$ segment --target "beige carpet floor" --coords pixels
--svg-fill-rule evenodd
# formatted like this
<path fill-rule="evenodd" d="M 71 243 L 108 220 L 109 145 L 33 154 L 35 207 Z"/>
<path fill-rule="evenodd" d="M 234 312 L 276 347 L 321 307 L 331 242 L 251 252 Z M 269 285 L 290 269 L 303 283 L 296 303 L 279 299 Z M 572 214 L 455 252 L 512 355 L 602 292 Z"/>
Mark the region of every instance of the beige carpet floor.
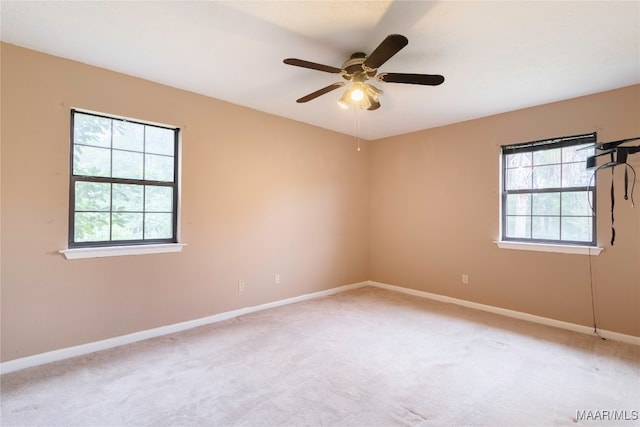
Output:
<path fill-rule="evenodd" d="M 451 426 L 635 426 L 640 405 L 640 347 L 534 324 L 370 287 L 254 313 L 227 321 L 55 363 L 6 374 L 1 377 L 1 426 Z"/>

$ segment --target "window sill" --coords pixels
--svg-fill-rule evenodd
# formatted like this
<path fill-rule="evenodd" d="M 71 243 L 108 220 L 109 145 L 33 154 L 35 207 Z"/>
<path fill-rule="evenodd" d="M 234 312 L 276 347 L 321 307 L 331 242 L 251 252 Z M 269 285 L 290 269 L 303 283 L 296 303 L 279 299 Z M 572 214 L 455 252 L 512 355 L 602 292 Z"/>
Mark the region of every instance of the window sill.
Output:
<path fill-rule="evenodd" d="M 569 254 L 592 255 L 598 255 L 602 252 L 603 248 L 599 247 L 589 246 L 565 245 L 542 244 L 538 243 L 513 242 L 509 241 L 495 241 L 499 248 L 506 249 L 524 250 L 533 251 L 548 252 Z"/>
<path fill-rule="evenodd" d="M 137 255 L 180 252 L 186 244 L 180 243 L 171 243 L 169 244 L 137 245 L 129 246 L 94 247 L 82 248 L 77 248 L 60 250 L 59 253 L 63 254 L 68 259 L 78 259 L 104 257 L 120 256 Z"/>

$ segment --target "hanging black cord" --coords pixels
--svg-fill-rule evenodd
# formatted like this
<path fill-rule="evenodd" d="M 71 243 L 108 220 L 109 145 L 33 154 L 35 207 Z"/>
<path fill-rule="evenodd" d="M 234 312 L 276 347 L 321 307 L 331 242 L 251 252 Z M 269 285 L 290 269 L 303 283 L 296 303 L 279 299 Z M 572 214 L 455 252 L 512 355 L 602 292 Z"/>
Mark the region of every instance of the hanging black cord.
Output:
<path fill-rule="evenodd" d="M 606 167 L 612 167 L 612 166 L 608 164 L 604 164 L 599 166 L 593 171 L 593 173 L 590 178 L 589 181 L 588 187 L 591 188 L 592 184 L 592 182 L 594 179 L 598 171 Z M 593 204 L 591 199 L 590 197 L 588 201 L 592 212 L 595 214 L 596 208 Z"/>
<path fill-rule="evenodd" d="M 624 195 L 624 199 L 627 200 L 628 200 L 628 168 L 625 168 L 624 179 L 624 191 L 625 189 Z"/>
<path fill-rule="evenodd" d="M 634 193 L 636 178 L 636 172 L 634 168 L 628 163 L 625 163 L 626 167 L 631 169 L 633 173 L 633 177 L 630 196 L 631 201 L 631 205 L 632 209 L 635 205 L 634 198 Z M 627 200 L 626 193 L 626 181 L 625 184 L 625 200 Z M 625 169 L 625 175 L 627 174 L 626 173 L 628 169 Z"/>
<path fill-rule="evenodd" d="M 596 318 L 595 300 L 594 289 L 593 278 L 592 263 L 592 259 L 591 250 L 589 247 L 589 255 L 588 253 L 589 261 L 589 272 L 590 286 L 591 296 L 592 314 L 592 318 L 594 330 L 593 332 L 600 338 L 603 340 L 607 340 L 601 336 L 598 330 Z"/>
<path fill-rule="evenodd" d="M 612 168 L 612 178 L 611 191 L 612 205 L 611 211 L 612 221 L 612 245 L 615 238 L 615 230 L 613 226 L 614 217 L 613 212 L 615 202 L 613 190 L 614 190 L 613 175 L 614 171 L 613 170 L 618 164 L 610 165 L 612 164 L 604 164 L 597 167 L 594 171 L 592 175 L 589 180 L 589 187 L 591 187 L 592 180 L 593 180 L 599 170 L 603 168 L 610 167 Z M 625 191 L 625 200 L 628 200 L 630 197 L 632 209 L 635 205 L 634 195 L 635 189 L 635 183 L 637 175 L 635 169 L 628 163 L 624 164 L 633 171 L 633 176 L 630 195 L 628 195 L 627 190 L 628 182 L 626 182 Z M 595 214 L 596 207 L 593 204 L 590 197 L 588 201 L 591 211 Z M 625 174 L 627 171 L 625 168 Z"/>
<path fill-rule="evenodd" d="M 615 182 L 614 175 L 614 167 L 612 167 L 612 171 L 611 188 L 610 192 L 611 200 L 611 239 L 610 243 L 612 247 L 613 246 L 615 241 L 615 234 L 614 220 L 615 222 L 614 215 L 615 200 L 614 189 L 614 180 Z M 611 155 L 611 161 L 614 162 L 614 157 L 612 152 Z"/>
<path fill-rule="evenodd" d="M 589 247 L 589 272 L 592 312 L 592 317 L 594 332 L 600 339 L 605 340 L 605 338 L 600 335 L 597 325 L 595 303 L 595 296 L 593 278 L 592 260 L 591 249 Z M 614 196 L 614 170 L 616 165 L 611 165 L 612 174 L 611 191 L 611 208 L 612 232 L 611 245 L 613 245 L 615 239 L 614 216 L 615 197 Z M 635 183 L 637 175 L 635 170 L 629 163 L 625 163 L 626 166 L 631 169 L 633 173 L 633 177 L 630 196 L 632 209 L 635 205 L 634 198 Z M 628 169 L 625 167 L 625 200 L 629 200 L 628 189 Z M 589 187 L 591 187 L 591 180 L 602 167 L 608 167 L 609 165 L 603 165 L 597 167 L 589 181 Z M 591 209 L 595 214 L 595 208 L 589 199 Z M 613 153 L 611 153 L 611 158 L 613 163 Z"/>

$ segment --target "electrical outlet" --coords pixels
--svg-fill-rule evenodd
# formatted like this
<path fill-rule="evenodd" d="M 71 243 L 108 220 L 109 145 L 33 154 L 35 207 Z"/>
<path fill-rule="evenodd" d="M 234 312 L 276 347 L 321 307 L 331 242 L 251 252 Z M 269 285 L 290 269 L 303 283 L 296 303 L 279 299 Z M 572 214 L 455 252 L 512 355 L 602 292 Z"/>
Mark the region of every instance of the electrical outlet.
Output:
<path fill-rule="evenodd" d="M 274 283 L 276 284 L 280 284 L 280 275 L 276 273 L 274 277 Z"/>
<path fill-rule="evenodd" d="M 245 282 L 241 280 L 239 280 L 238 283 L 238 292 L 241 293 L 245 291 Z"/>
<path fill-rule="evenodd" d="M 465 284 L 469 284 L 469 276 L 467 274 L 463 274 L 462 277 L 462 283 Z"/>

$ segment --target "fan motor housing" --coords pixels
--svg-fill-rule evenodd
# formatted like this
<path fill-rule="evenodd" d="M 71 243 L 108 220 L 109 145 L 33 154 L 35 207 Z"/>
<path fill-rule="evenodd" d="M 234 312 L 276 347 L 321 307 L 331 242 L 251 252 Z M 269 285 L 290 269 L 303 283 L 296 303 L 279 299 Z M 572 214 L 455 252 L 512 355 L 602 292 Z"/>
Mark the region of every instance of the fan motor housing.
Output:
<path fill-rule="evenodd" d="M 376 70 L 365 71 L 362 65 L 367 58 L 366 54 L 362 52 L 357 52 L 352 54 L 349 60 L 345 61 L 342 65 L 342 70 L 344 70 L 343 78 L 347 80 L 364 81 L 375 76 Z"/>

